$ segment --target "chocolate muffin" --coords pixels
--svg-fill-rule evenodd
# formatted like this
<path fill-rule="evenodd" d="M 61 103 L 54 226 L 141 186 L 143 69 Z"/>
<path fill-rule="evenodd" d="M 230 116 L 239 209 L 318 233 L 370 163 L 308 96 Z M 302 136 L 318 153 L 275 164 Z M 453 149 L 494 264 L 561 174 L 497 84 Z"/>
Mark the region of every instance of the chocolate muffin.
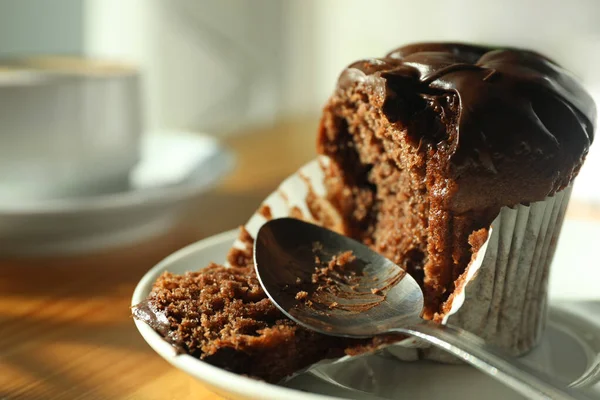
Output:
<path fill-rule="evenodd" d="M 423 43 L 399 48 L 383 58 L 359 61 L 349 66 L 341 75 L 336 91 L 325 107 L 318 138 L 318 151 L 332 159 L 326 181 L 330 199 L 342 213 L 347 232 L 402 266 L 421 282 L 426 298 L 425 318 L 435 318 L 443 313 L 445 303 L 476 250 L 473 233 L 488 228 L 502 207 L 541 201 L 570 185 L 582 164 L 592 140 L 595 109 L 592 99 L 571 76 L 550 60 L 534 52 L 514 49 L 498 49 L 460 44 Z"/>
<path fill-rule="evenodd" d="M 424 43 L 401 47 L 382 58 L 359 61 L 342 71 L 336 90 L 324 108 L 316 145 L 322 157 L 324 195 L 317 195 L 307 177 L 307 192 L 305 212 L 290 203 L 287 213 L 334 229 L 364 242 L 398 264 L 419 281 L 425 294 L 424 318 L 451 323 L 471 331 L 519 356 L 535 346 L 544 328 L 549 268 L 573 182 L 584 160 L 592 140 L 595 121 L 595 103 L 571 75 L 549 59 L 532 51 L 451 43 Z M 243 229 L 239 241 L 228 257 L 232 269 L 218 265 L 181 277 L 166 274 L 158 280 L 146 303 L 134 309 L 135 317 L 148 322 L 165 338 L 188 353 L 236 372 L 275 382 L 324 358 L 372 350 L 399 338 L 388 338 L 355 341 L 328 337 L 306 331 L 287 320 L 272 306 L 258 285 L 252 264 L 252 234 Z M 273 217 L 268 200 L 257 213 L 263 221 Z M 444 360 L 444 356 L 428 349 L 418 351 L 416 356 Z"/>

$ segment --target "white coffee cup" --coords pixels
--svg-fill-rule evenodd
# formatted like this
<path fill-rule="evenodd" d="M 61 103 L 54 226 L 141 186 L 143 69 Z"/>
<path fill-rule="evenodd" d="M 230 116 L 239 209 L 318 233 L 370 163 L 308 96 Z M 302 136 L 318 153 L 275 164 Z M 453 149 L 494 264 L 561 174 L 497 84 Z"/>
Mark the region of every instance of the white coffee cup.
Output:
<path fill-rule="evenodd" d="M 27 201 L 90 195 L 127 190 L 130 171 L 139 159 L 140 136 L 142 129 L 139 74 L 135 69 L 107 63 L 65 58 L 39 58 L 23 60 L 0 61 L 0 202 Z"/>

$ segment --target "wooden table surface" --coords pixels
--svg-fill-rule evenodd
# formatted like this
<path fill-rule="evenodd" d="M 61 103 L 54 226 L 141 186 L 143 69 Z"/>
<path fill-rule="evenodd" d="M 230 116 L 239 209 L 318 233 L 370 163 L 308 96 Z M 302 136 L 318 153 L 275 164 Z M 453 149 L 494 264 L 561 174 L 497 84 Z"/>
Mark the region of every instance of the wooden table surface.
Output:
<path fill-rule="evenodd" d="M 182 222 L 165 235 L 133 246 L 83 256 L 36 259 L 0 259 L 0 399 L 221 399 L 192 378 L 174 368 L 152 351 L 138 333 L 130 316 L 129 303 L 134 287 L 145 272 L 164 257 L 185 245 L 202 238 L 243 224 L 265 196 L 273 190 L 282 179 L 314 156 L 315 118 L 297 122 L 289 122 L 226 139 L 226 143 L 238 156 L 237 168 L 231 176 L 217 188 L 191 204 L 183 213 Z M 600 219 L 600 212 L 592 207 L 575 203 L 568 214 L 571 218 Z"/>

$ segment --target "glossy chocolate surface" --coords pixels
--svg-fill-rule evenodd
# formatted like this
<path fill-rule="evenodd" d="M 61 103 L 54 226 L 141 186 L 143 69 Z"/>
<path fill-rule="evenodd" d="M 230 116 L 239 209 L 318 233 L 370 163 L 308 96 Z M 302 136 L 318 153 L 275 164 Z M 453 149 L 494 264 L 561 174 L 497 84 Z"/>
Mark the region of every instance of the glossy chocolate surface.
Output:
<path fill-rule="evenodd" d="M 459 212 L 486 206 L 499 206 L 538 201 L 569 185 L 581 166 L 593 139 L 596 111 L 592 98 L 571 74 L 546 57 L 528 50 L 494 48 L 456 43 L 422 43 L 402 47 L 391 52 L 383 58 L 362 60 L 352 64 L 339 76 L 338 91 L 359 90 L 369 94 L 371 104 L 381 109 L 382 113 L 390 122 L 405 127 L 416 146 L 426 145 L 438 152 L 438 167 L 457 184 L 450 208 Z M 489 200 L 481 202 L 474 190 L 482 190 L 486 185 L 498 194 L 497 204 Z"/>

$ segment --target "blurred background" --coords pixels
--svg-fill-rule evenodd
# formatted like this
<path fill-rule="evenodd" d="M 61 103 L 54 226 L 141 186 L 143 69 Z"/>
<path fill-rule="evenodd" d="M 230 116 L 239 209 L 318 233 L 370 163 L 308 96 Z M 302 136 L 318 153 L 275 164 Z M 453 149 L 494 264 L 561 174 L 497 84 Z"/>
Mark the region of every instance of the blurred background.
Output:
<path fill-rule="evenodd" d="M 356 59 L 382 55 L 403 43 L 430 40 L 460 40 L 530 47 L 547 54 L 577 74 L 593 90 L 600 90 L 600 42 L 600 3 L 594 0 L 574 0 L 566 4 L 561 0 L 533 1 L 508 0 L 501 2 L 458 0 L 433 5 L 401 0 L 336 0 L 322 1 L 300 0 L 227 0 L 217 1 L 177 0 L 168 1 L 150 0 L 53 0 L 0 0 L 0 56 L 51 54 L 81 55 L 130 61 L 142 67 L 145 81 L 146 116 L 149 128 L 186 128 L 223 134 L 246 129 L 249 125 L 269 123 L 282 117 L 316 114 L 330 93 L 341 68 Z"/>
<path fill-rule="evenodd" d="M 207 133 L 232 143 L 233 147 L 263 146 L 266 142 L 276 142 L 263 151 L 274 153 L 270 162 L 262 157 L 252 173 L 241 178 L 252 188 L 249 201 L 242 208 L 244 213 L 251 212 L 263 196 L 273 189 L 275 183 L 313 156 L 312 144 L 320 108 L 330 94 L 340 70 L 355 59 L 380 55 L 404 43 L 429 40 L 460 40 L 530 47 L 548 55 L 577 74 L 600 102 L 600 10 L 600 2 L 593 0 L 577 0 L 566 3 L 560 0 L 487 2 L 460 0 L 436 4 L 391 0 L 334 0 L 324 1 L 302 0 L 229 0 L 213 1 L 179 0 L 164 1 L 154 0 L 53 0 L 0 0 L 0 57 L 51 54 L 72 55 L 124 61 L 138 65 L 142 72 L 144 121 L 148 130 L 183 130 Z M 594 184 L 593 176 L 600 172 L 600 149 L 593 149 L 576 189 L 575 199 L 591 203 L 600 201 L 600 186 Z M 250 150 L 241 155 L 241 166 L 256 162 Z M 253 175 L 273 177 L 271 181 L 253 179 Z M 282 153 L 287 151 L 285 163 L 281 165 Z"/>
<path fill-rule="evenodd" d="M 380 0 L 366 1 L 346 0 L 315 1 L 307 0 L 229 0 L 217 1 L 173 0 L 168 2 L 155 0 L 53 0 L 0 0 L 0 56 L 51 54 L 81 55 L 130 61 L 142 68 L 144 83 L 144 115 L 149 129 L 188 129 L 222 135 L 245 132 L 251 128 L 291 119 L 314 118 L 331 91 L 340 70 L 351 61 L 368 56 L 378 56 L 403 43 L 426 40 L 463 40 L 530 47 L 545 53 L 576 73 L 597 96 L 600 90 L 600 23 L 600 2 L 593 0 L 576 0 L 568 3 L 558 0 L 488 2 L 459 0 L 433 5 L 411 1 Z M 600 193 L 581 191 L 580 195 L 600 198 Z"/>

